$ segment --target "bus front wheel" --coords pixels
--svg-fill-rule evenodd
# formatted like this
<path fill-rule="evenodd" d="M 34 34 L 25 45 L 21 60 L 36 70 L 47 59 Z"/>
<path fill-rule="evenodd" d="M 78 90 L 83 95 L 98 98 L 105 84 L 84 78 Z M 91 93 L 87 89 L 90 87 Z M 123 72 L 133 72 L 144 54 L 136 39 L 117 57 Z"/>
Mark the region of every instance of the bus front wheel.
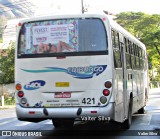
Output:
<path fill-rule="evenodd" d="M 69 128 L 73 127 L 74 123 L 74 119 L 70 119 L 68 118 L 64 119 L 58 118 L 54 118 L 56 119 L 52 119 L 53 126 L 56 128 Z"/>

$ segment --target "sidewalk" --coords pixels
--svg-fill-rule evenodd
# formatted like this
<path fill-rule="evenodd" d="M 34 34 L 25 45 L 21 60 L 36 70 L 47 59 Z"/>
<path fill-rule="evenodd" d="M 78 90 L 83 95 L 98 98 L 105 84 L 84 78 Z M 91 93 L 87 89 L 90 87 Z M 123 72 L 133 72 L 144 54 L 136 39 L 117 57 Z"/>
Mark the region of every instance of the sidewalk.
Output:
<path fill-rule="evenodd" d="M 0 110 L 3 109 L 8 109 L 15 108 L 15 105 L 7 105 L 5 106 L 0 106 Z"/>
<path fill-rule="evenodd" d="M 149 93 L 159 92 L 160 94 L 160 88 L 151 88 L 153 89 L 149 89 Z"/>

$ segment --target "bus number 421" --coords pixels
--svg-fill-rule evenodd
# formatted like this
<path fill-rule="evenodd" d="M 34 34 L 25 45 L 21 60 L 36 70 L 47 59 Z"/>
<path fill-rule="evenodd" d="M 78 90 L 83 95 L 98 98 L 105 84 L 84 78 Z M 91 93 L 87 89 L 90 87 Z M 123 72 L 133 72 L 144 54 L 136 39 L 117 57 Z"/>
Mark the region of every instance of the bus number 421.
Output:
<path fill-rule="evenodd" d="M 85 104 L 95 104 L 95 98 L 83 98 L 82 103 Z"/>

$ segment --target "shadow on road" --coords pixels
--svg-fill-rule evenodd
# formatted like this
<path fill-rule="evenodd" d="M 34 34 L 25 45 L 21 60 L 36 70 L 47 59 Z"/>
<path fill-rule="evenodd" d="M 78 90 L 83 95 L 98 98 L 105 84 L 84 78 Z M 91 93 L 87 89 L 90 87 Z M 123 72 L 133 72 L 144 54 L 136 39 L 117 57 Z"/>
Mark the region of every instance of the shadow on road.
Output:
<path fill-rule="evenodd" d="M 91 137 L 108 136 L 106 137 L 110 136 L 110 138 L 114 138 L 116 136 L 121 136 L 125 134 L 131 134 L 127 132 L 127 130 L 122 129 L 120 124 L 119 124 L 115 122 L 107 123 L 94 122 L 96 121 L 93 122 L 81 122 L 77 124 L 75 124 L 73 128 L 69 129 L 54 129 L 54 127 L 52 131 L 46 131 L 46 133 L 47 137 L 45 138 L 51 137 L 54 137 L 54 139 L 57 137 L 57 138 L 62 137 L 69 138 L 73 137 L 74 138 L 80 137 L 78 138 L 86 137 Z M 46 137 L 42 137 L 44 138 Z"/>

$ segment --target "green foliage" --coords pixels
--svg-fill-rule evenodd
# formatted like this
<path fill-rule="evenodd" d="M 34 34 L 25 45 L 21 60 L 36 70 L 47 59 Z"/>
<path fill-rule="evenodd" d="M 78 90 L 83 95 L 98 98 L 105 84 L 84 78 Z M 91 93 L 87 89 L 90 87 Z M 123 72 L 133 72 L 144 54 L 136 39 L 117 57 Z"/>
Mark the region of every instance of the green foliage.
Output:
<path fill-rule="evenodd" d="M 0 16 L 1 21 L 0 24 L 0 38 L 2 38 L 2 36 L 3 30 L 4 30 L 7 23 L 7 18 L 4 16 Z"/>
<path fill-rule="evenodd" d="M 5 98 L 5 102 L 4 100 L 5 104 L 6 105 L 15 105 L 15 98 L 13 97 L 12 97 Z"/>
<path fill-rule="evenodd" d="M 3 39 L 1 37 L 0 39 L 0 43 L 3 43 Z"/>
<path fill-rule="evenodd" d="M 12 43 L 11 43 L 8 49 L 2 50 L 0 57 L 0 71 L 1 69 L 0 73 L 1 71 L 0 76 L 0 84 L 14 83 L 14 62 L 15 46 L 15 42 L 14 42 Z"/>
<path fill-rule="evenodd" d="M 15 105 L 15 98 L 13 97 L 8 97 L 4 99 L 4 104 L 7 105 Z M 0 98 L 0 100 L 0 106 L 2 103 Z"/>
<path fill-rule="evenodd" d="M 147 50 L 149 57 L 149 62 L 151 62 L 154 69 L 157 69 L 158 73 L 156 77 L 151 79 L 154 79 L 152 80 L 160 81 L 160 43 L 160 15 L 156 14 L 151 15 L 139 12 L 136 13 L 132 12 L 124 12 L 119 14 L 118 13 L 116 21 L 127 30 L 132 34 L 135 36 L 142 42 L 146 45 Z"/>

